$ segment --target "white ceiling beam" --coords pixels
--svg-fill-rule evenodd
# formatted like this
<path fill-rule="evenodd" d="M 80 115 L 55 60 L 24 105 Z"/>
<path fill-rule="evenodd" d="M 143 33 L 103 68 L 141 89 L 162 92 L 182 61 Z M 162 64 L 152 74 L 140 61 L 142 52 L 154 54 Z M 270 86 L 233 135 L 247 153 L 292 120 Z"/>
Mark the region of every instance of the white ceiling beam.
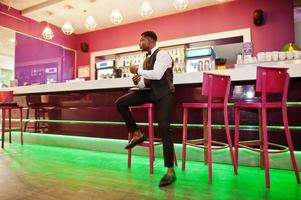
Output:
<path fill-rule="evenodd" d="M 22 10 L 21 13 L 22 11 L 22 15 L 24 15 L 37 11 L 46 7 L 48 7 L 61 2 L 65 0 L 49 0 L 44 2 L 43 2 L 30 7 Z"/>

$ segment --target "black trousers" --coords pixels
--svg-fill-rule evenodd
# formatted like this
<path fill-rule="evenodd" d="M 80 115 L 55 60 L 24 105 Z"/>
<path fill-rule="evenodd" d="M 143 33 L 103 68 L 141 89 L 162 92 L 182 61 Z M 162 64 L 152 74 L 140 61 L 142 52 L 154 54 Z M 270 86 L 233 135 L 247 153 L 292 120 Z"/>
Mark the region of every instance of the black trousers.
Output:
<path fill-rule="evenodd" d="M 152 100 L 150 93 L 152 91 L 134 91 L 120 97 L 115 103 L 126 124 L 127 128 L 129 132 L 133 132 L 139 129 L 137 126 L 135 121 L 128 107 L 140 105 L 146 103 L 153 103 L 155 107 L 156 114 L 157 120 L 159 127 L 159 132 L 162 139 L 163 144 L 163 148 L 164 162 L 165 167 L 173 167 L 174 159 L 174 149 L 171 132 L 170 125 L 172 118 L 174 106 L 174 93 L 171 93 L 165 96 L 158 100 Z"/>

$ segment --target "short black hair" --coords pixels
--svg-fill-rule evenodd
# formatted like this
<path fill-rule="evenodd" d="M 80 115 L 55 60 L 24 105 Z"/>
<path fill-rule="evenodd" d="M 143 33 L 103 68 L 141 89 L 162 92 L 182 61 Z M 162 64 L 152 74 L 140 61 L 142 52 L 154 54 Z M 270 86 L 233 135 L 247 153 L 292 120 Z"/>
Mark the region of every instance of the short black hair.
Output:
<path fill-rule="evenodd" d="M 148 37 L 152 38 L 156 43 L 157 39 L 157 36 L 155 32 L 151 31 L 146 31 L 142 33 L 141 36 L 144 37 Z"/>

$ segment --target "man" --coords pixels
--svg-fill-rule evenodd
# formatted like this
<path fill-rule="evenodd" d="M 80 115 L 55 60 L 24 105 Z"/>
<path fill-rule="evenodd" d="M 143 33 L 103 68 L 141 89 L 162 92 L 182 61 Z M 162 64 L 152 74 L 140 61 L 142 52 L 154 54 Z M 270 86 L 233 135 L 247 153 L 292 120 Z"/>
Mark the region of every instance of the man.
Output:
<path fill-rule="evenodd" d="M 135 66 L 130 66 L 130 72 L 134 74 L 132 79 L 135 85 L 141 89 L 144 88 L 150 88 L 149 90 L 133 91 L 119 98 L 116 102 L 117 109 L 121 114 L 126 123 L 128 131 L 132 133 L 133 137 L 125 149 L 133 148 L 136 145 L 146 140 L 146 137 L 138 128 L 130 112 L 129 107 L 139 105 L 145 103 L 153 103 L 155 107 L 159 126 L 159 131 L 162 138 L 163 144 L 164 164 L 167 168 L 167 172 L 161 179 L 159 186 L 162 187 L 172 184 L 176 179 L 175 173 L 173 168 L 174 160 L 174 148 L 171 133 L 170 126 L 174 104 L 174 95 L 175 91 L 173 83 L 173 74 L 172 69 L 173 65 L 171 57 L 166 51 L 158 49 L 156 46 L 157 36 L 153 31 L 146 31 L 141 34 L 139 45 L 141 50 L 147 52 L 148 57 L 145 60 L 142 69 Z"/>

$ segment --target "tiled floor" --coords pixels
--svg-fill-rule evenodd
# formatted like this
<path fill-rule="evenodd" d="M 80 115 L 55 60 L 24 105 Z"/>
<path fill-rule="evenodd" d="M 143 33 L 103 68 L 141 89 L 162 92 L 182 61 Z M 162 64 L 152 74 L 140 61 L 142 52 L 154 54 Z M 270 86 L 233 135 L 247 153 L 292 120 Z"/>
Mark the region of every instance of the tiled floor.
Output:
<path fill-rule="evenodd" d="M 199 199 L 208 199 L 213 200 L 217 199 L 226 200 L 235 199 L 239 200 L 248 199 L 268 199 L 301 200 L 301 185 L 296 184 L 294 172 L 285 170 L 271 170 L 271 189 L 265 189 L 264 171 L 256 167 L 245 167 L 239 166 L 239 176 L 234 176 L 232 165 L 218 164 L 213 164 L 213 184 L 208 184 L 208 172 L 207 167 L 201 162 L 196 162 L 188 161 L 186 171 L 182 172 L 180 166 L 176 168 L 177 180 L 175 184 L 169 187 L 162 189 L 158 188 L 158 183 L 162 175 L 165 171 L 163 167 L 163 159 L 157 158 L 155 162 L 155 171 L 153 176 L 149 176 L 148 157 L 136 156 L 133 157 L 133 166 L 129 171 L 127 168 L 127 155 L 101 152 L 32 144 L 26 144 L 22 147 L 19 143 L 7 144 L 6 142 L 4 150 L 0 150 L 0 200 L 47 200 L 108 199 L 112 200 L 119 199 Z"/>

